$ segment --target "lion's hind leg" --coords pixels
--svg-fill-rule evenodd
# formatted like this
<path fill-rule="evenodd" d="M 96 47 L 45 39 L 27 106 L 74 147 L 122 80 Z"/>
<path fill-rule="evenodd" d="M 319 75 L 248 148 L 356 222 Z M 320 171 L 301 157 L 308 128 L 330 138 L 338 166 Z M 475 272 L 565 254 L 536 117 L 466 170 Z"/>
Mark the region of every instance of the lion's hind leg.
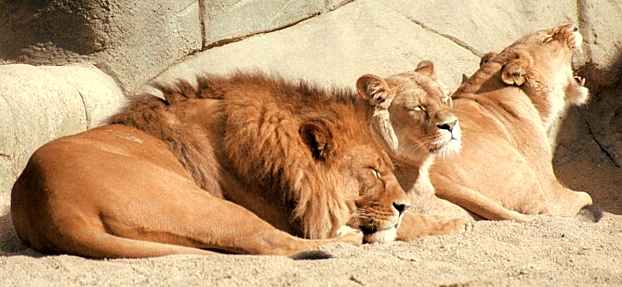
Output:
<path fill-rule="evenodd" d="M 116 236 L 98 228 L 86 228 L 82 227 L 79 229 L 75 229 L 69 236 L 65 237 L 62 245 L 64 248 L 63 252 L 67 252 L 93 258 L 132 258 L 155 257 L 170 255 L 188 254 L 197 255 L 212 255 L 216 253 L 210 251 L 177 245 L 148 241 L 133 239 Z"/>

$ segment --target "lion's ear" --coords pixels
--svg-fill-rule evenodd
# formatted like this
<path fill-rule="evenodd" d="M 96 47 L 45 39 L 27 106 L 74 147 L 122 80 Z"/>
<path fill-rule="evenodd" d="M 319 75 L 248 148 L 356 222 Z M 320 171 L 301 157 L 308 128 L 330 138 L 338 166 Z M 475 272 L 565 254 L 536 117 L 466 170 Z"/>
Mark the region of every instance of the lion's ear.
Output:
<path fill-rule="evenodd" d="M 415 71 L 419 73 L 427 76 L 435 80 L 437 79 L 433 62 L 432 62 L 428 60 L 423 60 L 417 64 Z"/>
<path fill-rule="evenodd" d="M 391 91 L 388 84 L 385 80 L 378 76 L 370 74 L 367 74 L 362 76 L 358 79 L 356 84 L 357 90 L 359 96 L 365 99 L 369 102 L 371 106 L 387 109 L 390 105 L 394 97 L 394 95 Z"/>
<path fill-rule="evenodd" d="M 462 75 L 461 84 L 463 84 L 467 82 L 468 81 L 468 77 L 467 75 L 463 73 Z"/>
<path fill-rule="evenodd" d="M 508 85 L 522 86 L 526 80 L 526 75 L 527 71 L 526 62 L 520 59 L 515 59 L 504 65 L 501 72 L 501 78 L 504 83 Z"/>
<path fill-rule="evenodd" d="M 327 124 L 321 121 L 310 121 L 303 124 L 300 129 L 299 132 L 302 139 L 309 149 L 314 159 L 324 161 L 331 157 L 334 151 L 333 136 Z"/>

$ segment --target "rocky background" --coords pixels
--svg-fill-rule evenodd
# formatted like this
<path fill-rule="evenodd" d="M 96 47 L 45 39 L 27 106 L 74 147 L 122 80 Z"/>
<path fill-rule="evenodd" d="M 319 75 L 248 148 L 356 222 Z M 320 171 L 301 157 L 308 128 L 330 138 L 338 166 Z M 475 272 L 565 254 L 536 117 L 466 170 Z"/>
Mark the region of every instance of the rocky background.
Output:
<path fill-rule="evenodd" d="M 384 283 L 458 286 L 477 285 L 547 285 L 622 284 L 622 251 L 618 242 L 622 231 L 622 190 L 622 0 L 539 1 L 533 0 L 439 0 L 421 1 L 399 0 L 165 0 L 151 1 L 95 0 L 0 0 L 0 65 L 0 96 L 0 281 L 10 279 L 6 284 L 40 283 L 105 285 L 109 283 L 128 284 L 136 279 L 143 283 L 167 285 L 160 272 L 171 272 L 187 279 L 178 282 L 209 282 L 222 285 L 259 283 L 271 285 L 293 284 L 318 285 L 375 285 Z M 181 257 L 173 259 L 101 262 L 65 256 L 36 258 L 37 254 L 23 249 L 12 231 L 8 211 L 10 188 L 33 150 L 51 139 L 91 128 L 118 109 L 129 95 L 146 88 L 145 84 L 152 80 L 171 81 L 177 78 L 190 78 L 197 72 L 225 73 L 237 69 L 259 69 L 278 72 L 290 78 L 304 78 L 322 83 L 352 87 L 358 75 L 373 73 L 384 76 L 414 68 L 419 60 L 430 59 L 435 63 L 441 80 L 451 90 L 456 87 L 463 73 L 468 75 L 476 69 L 481 55 L 492 50 L 499 50 L 524 34 L 563 22 L 577 23 L 584 37 L 583 53 L 575 59 L 575 65 L 587 79 L 593 98 L 588 106 L 574 109 L 560 121 L 555 156 L 556 171 L 563 182 L 572 188 L 588 191 L 607 212 L 604 222 L 594 225 L 563 219 L 542 218 L 538 223 L 528 224 L 480 222 L 464 234 L 425 240 L 415 243 L 359 248 L 335 247 L 333 251 L 357 255 L 321 263 L 289 265 L 285 259 L 246 257 L 234 257 L 209 259 Z M 106 274 L 90 271 L 114 267 L 128 274 L 105 281 Z M 560 235 L 592 243 L 585 252 L 568 239 L 545 241 Z M 275 268 L 267 280 L 244 281 L 267 268 Z M 521 263 L 535 264 L 533 268 L 520 269 Z M 203 275 L 184 277 L 194 269 Z M 525 241 L 534 242 L 534 248 L 525 248 Z M 576 270 L 578 275 L 569 276 L 568 269 Z M 295 279 L 310 273 L 309 280 Z M 273 280 L 286 274 L 291 279 Z M 470 256 L 457 256 L 462 249 Z M 188 267 L 182 269 L 170 267 L 175 264 Z M 405 260 L 397 255 L 409 254 Z"/>

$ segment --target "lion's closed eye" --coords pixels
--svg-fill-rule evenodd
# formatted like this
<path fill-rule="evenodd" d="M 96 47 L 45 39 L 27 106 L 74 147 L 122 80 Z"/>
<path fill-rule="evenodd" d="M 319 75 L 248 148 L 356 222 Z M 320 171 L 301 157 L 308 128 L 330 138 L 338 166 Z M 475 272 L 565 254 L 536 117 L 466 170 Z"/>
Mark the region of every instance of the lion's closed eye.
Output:
<path fill-rule="evenodd" d="M 410 111 L 421 112 L 425 112 L 427 111 L 425 107 L 421 105 L 419 105 L 415 107 L 409 110 L 412 110 Z"/>
<path fill-rule="evenodd" d="M 370 168 L 370 171 L 373 176 L 378 179 L 381 179 L 381 175 L 379 171 L 378 170 L 374 168 Z"/>
<path fill-rule="evenodd" d="M 378 186 L 382 181 L 382 175 L 379 170 L 373 167 L 368 167 L 363 170 L 362 169 L 361 178 L 361 182 L 362 184 L 360 192 L 361 195 L 367 194 L 368 192 Z"/>

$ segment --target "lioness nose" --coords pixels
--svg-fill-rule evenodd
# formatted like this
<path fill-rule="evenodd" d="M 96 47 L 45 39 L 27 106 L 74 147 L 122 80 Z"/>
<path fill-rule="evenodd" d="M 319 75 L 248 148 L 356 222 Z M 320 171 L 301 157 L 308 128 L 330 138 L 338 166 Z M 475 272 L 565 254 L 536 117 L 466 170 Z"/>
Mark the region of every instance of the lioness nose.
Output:
<path fill-rule="evenodd" d="M 398 211 L 399 215 L 403 214 L 404 211 L 410 207 L 410 205 L 404 203 L 398 202 L 394 202 L 393 205 L 394 208 Z"/>
<path fill-rule="evenodd" d="M 453 119 L 451 120 L 437 124 L 437 126 L 439 129 L 443 129 L 448 131 L 451 132 L 457 123 L 459 121 L 455 119 Z"/>

